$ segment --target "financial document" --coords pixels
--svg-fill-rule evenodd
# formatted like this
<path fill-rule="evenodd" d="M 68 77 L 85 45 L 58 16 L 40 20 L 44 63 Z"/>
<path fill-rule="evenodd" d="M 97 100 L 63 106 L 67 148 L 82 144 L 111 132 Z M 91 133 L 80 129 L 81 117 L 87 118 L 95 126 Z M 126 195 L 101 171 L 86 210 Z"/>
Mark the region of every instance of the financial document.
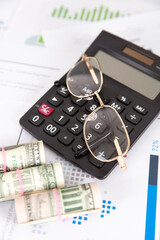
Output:
<path fill-rule="evenodd" d="M 23 129 L 19 123 L 20 117 L 53 85 L 54 81 L 59 79 L 79 58 L 100 32 L 104 29 L 125 38 L 160 55 L 159 45 L 160 39 L 159 29 L 160 25 L 160 12 L 156 11 L 159 5 L 159 1 L 142 1 L 137 7 L 125 0 L 124 4 L 128 3 L 126 9 L 114 0 L 108 8 L 109 13 L 120 14 L 136 14 L 136 16 L 127 16 L 127 21 L 123 18 L 110 19 L 106 22 L 99 21 L 97 24 L 94 18 L 94 25 L 83 19 L 78 21 L 75 19 L 63 19 L 61 14 L 59 19 L 57 13 L 51 17 L 54 11 L 60 11 L 60 7 L 64 17 L 64 11 L 73 18 L 76 13 L 80 16 L 83 6 L 85 6 L 85 13 L 101 6 L 99 2 L 86 3 L 81 1 L 79 6 L 63 1 L 63 4 L 46 0 L 47 4 L 40 0 L 38 5 L 36 1 L 32 2 L 33 9 L 29 8 L 31 3 L 30 1 L 23 1 L 19 7 L 19 15 L 15 15 L 14 21 L 12 22 L 10 31 L 5 33 L 0 43 L 0 99 L 1 119 L 0 130 L 1 134 L 0 145 L 5 146 L 34 141 L 34 137 Z M 60 221 L 56 221 L 43 224 L 37 224 L 29 226 L 18 226 L 15 212 L 14 201 L 4 202 L 0 204 L 0 240 L 13 240 L 22 239 L 48 240 L 53 238 L 61 240 L 67 239 L 88 240 L 115 240 L 120 239 L 129 240 L 159 240 L 160 228 L 160 188 L 158 187 L 160 183 L 160 178 L 159 176 L 156 188 L 157 192 L 157 197 L 152 205 L 150 202 L 150 183 L 149 179 L 155 174 L 152 169 L 151 165 L 153 156 L 159 156 L 160 146 L 160 114 L 156 118 L 128 153 L 126 161 L 127 161 L 128 170 L 124 172 L 117 166 L 109 176 L 103 180 L 98 180 L 89 174 L 78 168 L 47 147 L 45 146 L 46 163 L 57 162 L 61 162 L 64 174 L 66 187 L 96 181 L 100 187 L 102 198 L 102 209 L 99 214 L 81 215 Z M 29 22 L 24 32 L 16 36 L 20 28 L 15 26 L 26 24 L 27 18 Z M 29 20 L 27 11 L 32 11 Z M 157 175 L 160 176 L 160 166 L 157 170 Z M 107 6 L 103 6 L 102 13 L 106 10 Z M 12 44 L 9 40 L 9 36 L 13 38 Z M 152 218 L 148 217 L 152 210 Z M 147 11 L 147 13 L 142 14 L 143 11 Z M 17 22 L 21 19 L 25 19 L 20 22 Z M 62 29 L 55 29 L 60 26 Z M 101 0 L 101 4 L 106 3 Z M 33 22 L 35 14 L 37 16 Z M 34 10 L 37 6 L 37 12 Z"/>
<path fill-rule="evenodd" d="M 155 11 L 160 9 L 159 1 L 155 0 L 141 0 L 143 1 L 135 0 L 134 2 L 125 0 L 118 1 L 114 0 L 107 2 L 104 0 L 96 1 L 98 0 L 93 0 L 69 1 L 65 0 L 61 1 L 43 0 L 29 0 L 25 1 L 23 0 L 18 6 L 16 13 L 9 26 L 9 30 L 4 34 L 2 39 L 9 43 L 11 39 L 13 43 L 22 43 L 34 46 L 45 47 L 45 43 L 42 32 L 45 30 L 53 30 L 57 28 L 61 28 L 80 25 L 84 26 L 86 23 L 90 23 L 94 24 L 103 22 L 105 24 L 109 21 L 114 19 L 118 20 L 122 18 L 128 17 L 130 15 L 135 15 L 147 12 Z"/>

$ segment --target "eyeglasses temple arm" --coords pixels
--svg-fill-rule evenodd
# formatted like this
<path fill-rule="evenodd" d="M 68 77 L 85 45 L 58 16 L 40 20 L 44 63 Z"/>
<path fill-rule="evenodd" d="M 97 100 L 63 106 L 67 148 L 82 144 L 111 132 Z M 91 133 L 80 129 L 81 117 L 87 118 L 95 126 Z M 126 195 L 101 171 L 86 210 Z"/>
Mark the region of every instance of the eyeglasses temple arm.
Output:
<path fill-rule="evenodd" d="M 98 84 L 99 83 L 96 75 L 94 70 L 92 66 L 88 60 L 86 55 L 84 53 L 82 56 L 82 60 L 84 60 L 88 68 L 93 79 L 96 84 Z"/>
<path fill-rule="evenodd" d="M 126 166 L 125 160 L 122 153 L 119 143 L 117 138 L 115 136 L 114 141 L 114 142 L 118 155 L 117 160 L 119 164 L 122 169 L 122 170 L 126 170 L 127 168 L 127 164 Z"/>

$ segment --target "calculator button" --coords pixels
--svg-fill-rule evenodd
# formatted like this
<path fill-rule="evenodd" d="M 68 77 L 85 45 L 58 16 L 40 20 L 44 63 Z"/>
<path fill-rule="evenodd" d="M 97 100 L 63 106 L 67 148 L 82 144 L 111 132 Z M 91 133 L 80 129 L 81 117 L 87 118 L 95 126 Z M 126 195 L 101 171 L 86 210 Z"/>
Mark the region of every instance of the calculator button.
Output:
<path fill-rule="evenodd" d="M 105 163 L 97 159 L 92 156 L 91 156 L 89 160 L 92 164 L 99 168 L 101 168 L 104 164 Z"/>
<path fill-rule="evenodd" d="M 64 106 L 63 111 L 67 114 L 71 116 L 75 115 L 78 111 L 78 110 L 79 109 L 74 106 L 70 104 L 68 104 Z"/>
<path fill-rule="evenodd" d="M 95 110 L 95 109 L 99 107 L 98 103 L 96 103 L 96 102 L 92 100 L 88 102 L 86 106 L 86 110 L 89 112 L 91 112 Z"/>
<path fill-rule="evenodd" d="M 57 89 L 57 93 L 62 96 L 64 97 L 68 97 L 70 94 L 67 88 L 68 87 L 61 85 L 63 86 L 61 86 Z"/>
<path fill-rule="evenodd" d="M 77 115 L 76 117 L 78 121 L 79 121 L 83 124 L 85 121 L 88 115 L 89 114 L 84 113 L 86 112 L 80 111 Z"/>
<path fill-rule="evenodd" d="M 43 103 L 39 108 L 38 111 L 42 114 L 47 117 L 54 111 L 54 109 L 46 104 Z"/>
<path fill-rule="evenodd" d="M 125 108 L 120 104 L 115 101 L 113 101 L 108 104 L 111 106 L 120 114 Z"/>
<path fill-rule="evenodd" d="M 32 114 L 29 118 L 29 123 L 30 121 L 33 125 L 37 126 L 40 126 L 44 121 L 43 117 L 42 119 L 38 114 Z"/>
<path fill-rule="evenodd" d="M 44 126 L 44 131 L 51 136 L 54 136 L 61 130 L 54 125 L 55 124 L 50 123 L 46 123 Z"/>
<path fill-rule="evenodd" d="M 136 105 L 132 108 L 134 108 L 134 110 L 143 115 L 146 115 L 148 111 L 142 106 L 140 105 Z"/>
<path fill-rule="evenodd" d="M 53 121 L 55 122 L 61 126 L 64 126 L 69 120 L 69 118 L 65 116 L 65 115 L 61 113 L 58 113 L 54 116 Z"/>
<path fill-rule="evenodd" d="M 132 125 L 128 123 L 124 122 L 124 124 L 129 135 L 133 130 L 133 125 Z M 120 127 L 123 129 L 123 126 Z M 120 130 L 121 130 L 121 129 L 120 128 Z"/>
<path fill-rule="evenodd" d="M 68 125 L 67 130 L 68 128 L 68 132 L 69 131 L 75 135 L 77 135 L 81 133 L 83 129 L 82 125 L 80 123 L 76 122 L 70 122 Z"/>
<path fill-rule="evenodd" d="M 48 100 L 48 102 L 54 106 L 59 106 L 63 101 L 63 99 L 62 98 L 58 96 L 52 95 Z"/>
<path fill-rule="evenodd" d="M 142 118 L 139 116 L 134 112 L 130 112 L 126 115 L 126 119 L 130 122 L 136 125 L 137 124 L 141 121 Z"/>
<path fill-rule="evenodd" d="M 79 106 L 84 106 L 82 105 L 86 104 L 87 100 L 85 100 L 81 98 L 77 98 L 72 96 L 72 102 Z"/>
<path fill-rule="evenodd" d="M 74 143 L 72 147 L 72 149 L 75 153 L 76 152 L 81 149 L 85 147 L 85 146 L 84 142 L 82 142 L 78 141 Z"/>
<path fill-rule="evenodd" d="M 65 132 L 60 132 L 60 134 L 59 134 L 57 139 L 63 144 L 67 146 L 71 144 L 73 142 L 74 138 L 72 136 Z"/>
<path fill-rule="evenodd" d="M 130 101 L 126 96 L 122 95 L 118 95 L 117 98 L 118 100 L 126 105 L 129 105 L 130 103 Z"/>
<path fill-rule="evenodd" d="M 102 133 L 106 130 L 107 126 L 107 124 L 103 121 L 99 119 L 99 121 L 94 121 L 91 126 L 92 129 L 96 132 L 101 134 Z"/>

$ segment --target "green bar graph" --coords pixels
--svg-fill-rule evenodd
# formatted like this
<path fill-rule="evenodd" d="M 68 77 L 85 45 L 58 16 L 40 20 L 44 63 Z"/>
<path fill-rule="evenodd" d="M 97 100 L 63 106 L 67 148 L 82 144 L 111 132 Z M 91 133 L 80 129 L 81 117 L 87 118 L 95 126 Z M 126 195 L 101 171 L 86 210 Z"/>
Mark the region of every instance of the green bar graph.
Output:
<path fill-rule="evenodd" d="M 114 11 L 110 11 L 110 9 L 109 8 L 102 5 L 98 6 L 100 7 L 95 7 L 91 9 L 88 9 L 84 7 L 75 11 L 75 12 L 70 9 L 67 7 L 61 5 L 61 6 L 54 8 L 52 12 L 51 17 L 62 19 L 69 19 L 78 21 L 82 21 L 97 22 L 103 20 L 111 19 L 114 18 L 118 18 L 124 16 L 128 16 L 129 14 L 130 13 L 123 14 L 118 10 Z"/>
<path fill-rule="evenodd" d="M 97 21 L 100 21 L 103 9 L 103 6 L 100 6 L 99 13 L 98 14 Z"/>
<path fill-rule="evenodd" d="M 107 17 L 109 10 L 107 7 L 104 14 L 104 18 L 102 19 L 106 20 L 107 18 Z"/>
<path fill-rule="evenodd" d="M 63 6 L 61 6 L 58 13 L 57 17 L 60 18 L 61 16 L 61 14 L 63 10 Z"/>
<path fill-rule="evenodd" d="M 86 15 L 86 16 L 85 20 L 88 21 L 89 20 L 90 12 L 89 10 Z"/>
<path fill-rule="evenodd" d="M 66 18 L 68 11 L 68 9 L 65 9 L 63 16 L 63 18 Z"/>
<path fill-rule="evenodd" d="M 118 10 L 115 15 L 116 19 L 117 18 L 120 16 L 120 12 Z"/>
<path fill-rule="evenodd" d="M 113 14 L 115 13 L 111 12 L 110 11 L 110 15 L 109 18 L 112 19 L 113 18 Z"/>
<path fill-rule="evenodd" d="M 55 8 L 52 13 L 52 17 L 54 17 L 56 13 L 57 9 Z"/>
<path fill-rule="evenodd" d="M 91 19 L 92 23 L 94 21 L 97 9 L 95 9 L 97 8 L 93 9 L 93 13 Z"/>
<path fill-rule="evenodd" d="M 78 13 L 75 13 L 74 17 L 75 21 L 78 17 Z"/>
<path fill-rule="evenodd" d="M 85 11 L 85 8 L 83 8 L 80 16 L 80 20 L 84 20 L 83 19 Z"/>

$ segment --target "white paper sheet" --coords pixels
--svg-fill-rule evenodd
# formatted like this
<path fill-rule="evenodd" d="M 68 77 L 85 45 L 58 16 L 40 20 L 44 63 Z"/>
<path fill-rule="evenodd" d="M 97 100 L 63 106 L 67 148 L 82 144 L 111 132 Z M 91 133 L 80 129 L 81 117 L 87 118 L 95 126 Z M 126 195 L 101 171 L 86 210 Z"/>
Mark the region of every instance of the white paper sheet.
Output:
<path fill-rule="evenodd" d="M 153 141 L 158 141 L 158 146 L 160 149 L 160 117 L 159 115 L 132 148 L 128 154 L 127 161 L 128 169 L 125 173 L 117 166 L 111 174 L 104 180 L 98 180 L 70 163 L 45 146 L 45 150 L 47 162 L 61 161 L 65 177 L 66 186 L 70 186 L 95 181 L 99 184 L 102 196 L 102 212 L 99 214 L 94 214 L 85 216 L 81 215 L 77 219 L 72 218 L 61 221 L 24 227 L 17 225 L 14 205 L 13 201 L 2 203 L 0 205 L 0 240 L 14 240 L 21 239 L 26 240 L 30 239 L 41 240 L 56 239 L 99 240 L 115 240 L 120 239 L 129 240 L 144 240 L 145 231 L 147 199 L 149 168 L 149 159 L 152 152 Z M 46 48 L 38 48 L 34 52 L 33 48 L 1 44 L 0 49 L 1 54 L 0 69 L 0 79 L 1 83 L 10 80 L 10 85 L 0 86 L 0 96 L 1 122 L 0 133 L 1 131 L 0 145 L 3 146 L 33 141 L 35 139 L 28 133 L 20 128 L 18 120 L 29 108 L 52 84 L 52 78 L 54 79 L 62 76 L 69 68 L 80 56 L 94 39 L 96 34 L 105 26 L 94 27 L 95 29 L 84 27 L 80 30 L 71 28 L 61 30 L 70 32 L 71 35 L 66 37 L 64 46 L 62 39 L 62 32 L 58 30 L 45 32 Z M 159 13 L 155 13 L 155 17 L 151 14 L 130 20 L 114 23 L 109 26 L 106 25 L 106 29 L 143 45 L 159 54 L 159 22 Z M 160 200 L 160 188 L 158 188 L 155 240 L 159 240 L 159 230 L 160 206 L 158 203 Z M 20 90 L 20 83 L 25 84 L 30 84 L 35 81 L 36 94 L 31 95 L 33 91 L 28 90 L 24 87 Z M 18 78 L 23 80 L 17 84 L 18 89 L 13 88 L 12 81 L 15 83 Z M 77 31 L 81 32 L 81 36 L 77 37 Z M 60 61 L 63 54 L 66 54 L 62 61 Z M 16 68 L 12 66 L 17 62 Z M 160 176 L 158 182 L 158 187 L 160 183 Z M 29 63 L 36 66 L 29 66 Z M 51 42 L 47 41 L 51 37 Z M 144 27 L 147 23 L 148 28 Z M 42 88 L 38 88 L 41 84 Z M 149 29 L 151 33 L 149 36 Z M 5 94 L 8 98 L 6 100 Z"/>
<path fill-rule="evenodd" d="M 7 43 L 11 38 L 13 43 L 24 43 L 28 45 L 38 46 L 45 47 L 45 42 L 43 38 L 42 31 L 47 30 L 53 30 L 56 28 L 78 25 L 86 25 L 86 23 L 90 22 L 93 24 L 97 22 L 99 23 L 103 22 L 104 24 L 113 19 L 118 19 L 126 17 L 130 14 L 132 15 L 141 13 L 146 12 L 154 11 L 160 9 L 160 5 L 159 1 L 155 0 L 149 0 L 137 1 L 139 0 L 132 1 L 122 0 L 120 1 L 114 0 L 107 2 L 104 0 L 97 1 L 97 0 L 68 1 L 66 0 L 61 1 L 45 0 L 26 0 L 28 1 L 23 1 L 18 9 L 16 14 L 10 25 L 9 30 L 5 34 L 3 38 Z M 89 17 L 87 18 L 88 13 L 90 13 Z M 55 16 L 54 13 L 55 9 L 56 11 Z M 77 18 L 75 19 L 76 14 L 77 14 Z"/>
<path fill-rule="evenodd" d="M 138 45 L 146 49 L 150 50 L 159 55 L 160 53 L 159 43 L 160 41 L 160 11 L 156 11 L 154 12 L 146 13 L 135 16 L 131 16 L 126 18 L 115 20 L 109 21 L 105 23 L 104 22 L 92 24 L 87 24 L 84 26 L 73 26 L 69 28 L 66 28 L 47 31 L 43 31 L 43 35 L 46 46 L 49 47 L 58 45 L 61 51 L 68 50 L 76 52 L 80 56 L 88 47 L 101 31 L 104 30 L 108 31 L 123 38 L 133 42 Z M 63 36 L 65 36 L 65 43 L 63 40 Z"/>

